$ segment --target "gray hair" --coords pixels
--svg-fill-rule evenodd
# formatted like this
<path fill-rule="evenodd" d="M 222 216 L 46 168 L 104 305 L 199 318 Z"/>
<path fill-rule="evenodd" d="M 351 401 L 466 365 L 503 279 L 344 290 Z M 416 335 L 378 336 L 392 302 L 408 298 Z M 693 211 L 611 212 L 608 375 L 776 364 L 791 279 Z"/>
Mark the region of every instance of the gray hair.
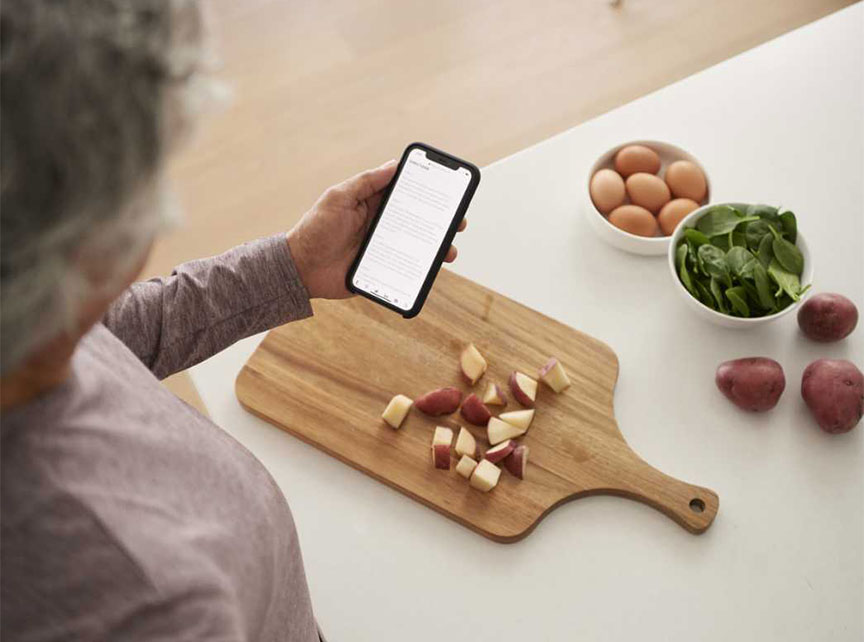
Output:
<path fill-rule="evenodd" d="M 166 152 L 198 107 L 197 81 L 207 58 L 200 13 L 194 0 L 3 0 L 0 10 L 0 112 L 2 116 L 0 203 L 0 373 L 8 374 L 41 345 L 75 326 L 80 304 L 106 283 L 126 276 L 164 222 L 166 209 L 161 202 L 161 168 Z M 98 261 L 100 276 L 94 279 L 93 269 Z"/>

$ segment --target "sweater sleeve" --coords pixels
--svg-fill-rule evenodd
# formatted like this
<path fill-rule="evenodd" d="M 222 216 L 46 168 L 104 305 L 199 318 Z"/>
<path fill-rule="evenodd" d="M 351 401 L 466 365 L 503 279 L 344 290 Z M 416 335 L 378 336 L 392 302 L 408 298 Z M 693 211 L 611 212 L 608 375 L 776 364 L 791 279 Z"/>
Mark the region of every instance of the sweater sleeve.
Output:
<path fill-rule="evenodd" d="M 188 262 L 178 266 L 168 278 L 156 278 L 134 284 L 113 303 L 102 321 L 160 379 L 196 364 L 243 338 L 288 322 L 312 316 L 308 294 L 298 274 L 283 233 L 236 247 L 218 256 Z"/>

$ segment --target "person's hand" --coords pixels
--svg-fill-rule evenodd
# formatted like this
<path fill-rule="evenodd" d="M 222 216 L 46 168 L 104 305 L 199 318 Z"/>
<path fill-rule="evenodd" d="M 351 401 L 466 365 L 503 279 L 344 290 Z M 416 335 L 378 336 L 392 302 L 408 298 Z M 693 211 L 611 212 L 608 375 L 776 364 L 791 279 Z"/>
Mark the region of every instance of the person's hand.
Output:
<path fill-rule="evenodd" d="M 357 253 L 372 219 L 377 212 L 385 189 L 395 175 L 397 164 L 394 159 L 376 169 L 368 170 L 326 190 L 313 206 L 287 235 L 287 242 L 299 274 L 311 298 L 339 299 L 351 296 L 345 285 L 346 274 Z M 445 257 L 446 262 L 453 262 L 457 255 L 457 248 L 451 245 Z M 464 230 L 467 222 L 464 218 L 458 231 Z"/>

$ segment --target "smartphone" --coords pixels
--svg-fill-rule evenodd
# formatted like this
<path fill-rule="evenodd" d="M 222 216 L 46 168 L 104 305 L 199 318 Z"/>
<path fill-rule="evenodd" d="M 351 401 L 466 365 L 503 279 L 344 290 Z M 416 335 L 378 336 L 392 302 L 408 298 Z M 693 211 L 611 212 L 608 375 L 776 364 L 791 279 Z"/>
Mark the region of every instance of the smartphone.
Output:
<path fill-rule="evenodd" d="M 472 164 L 422 143 L 413 143 L 406 148 L 399 163 L 395 176 L 384 195 L 377 213 L 346 277 L 347 289 L 410 318 L 420 312 L 442 263 L 479 183 L 481 171 Z"/>

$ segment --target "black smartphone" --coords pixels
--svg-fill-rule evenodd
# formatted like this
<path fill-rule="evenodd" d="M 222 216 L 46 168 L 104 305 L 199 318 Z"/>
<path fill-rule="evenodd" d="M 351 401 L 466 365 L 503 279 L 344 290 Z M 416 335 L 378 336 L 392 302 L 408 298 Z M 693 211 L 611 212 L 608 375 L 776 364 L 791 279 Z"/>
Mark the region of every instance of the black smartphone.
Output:
<path fill-rule="evenodd" d="M 347 290 L 372 300 L 399 313 L 406 318 L 414 317 L 420 312 L 448 250 L 480 181 L 480 170 L 472 164 L 422 143 L 411 143 L 403 153 L 394 178 L 384 195 L 377 213 L 346 277 Z"/>

